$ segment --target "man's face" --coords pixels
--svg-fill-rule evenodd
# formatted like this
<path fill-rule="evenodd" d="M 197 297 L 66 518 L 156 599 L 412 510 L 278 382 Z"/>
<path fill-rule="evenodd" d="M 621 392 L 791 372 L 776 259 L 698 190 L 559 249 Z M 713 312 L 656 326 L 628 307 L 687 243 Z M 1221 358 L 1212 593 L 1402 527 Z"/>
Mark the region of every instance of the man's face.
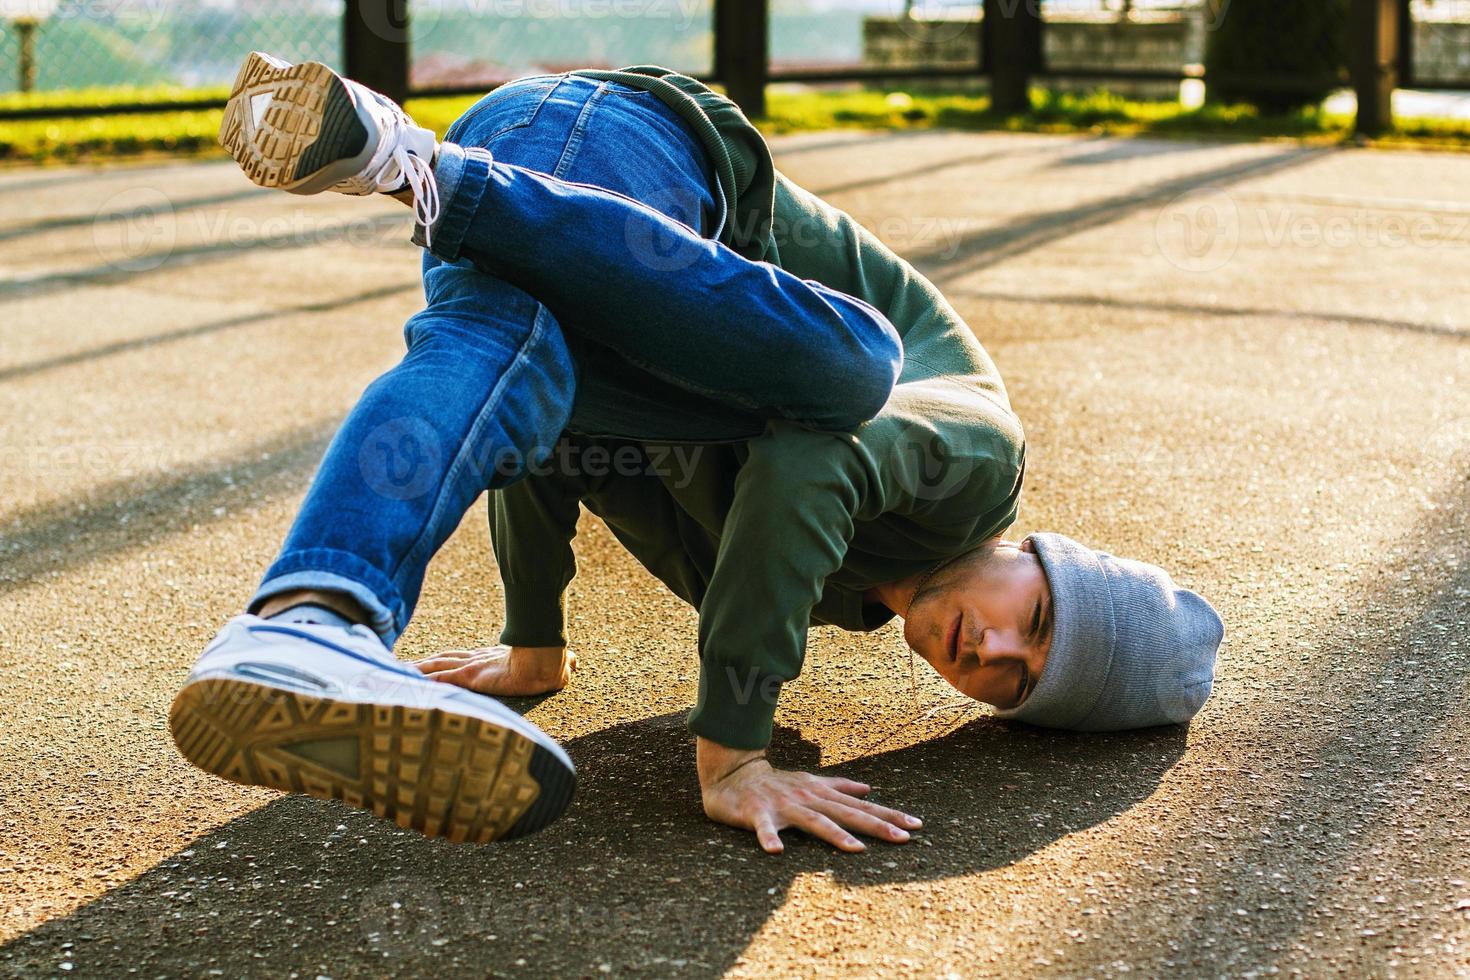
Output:
<path fill-rule="evenodd" d="M 1040 678 L 1050 649 L 1052 599 L 1043 569 L 1030 544 L 995 541 L 941 569 L 915 595 L 904 623 L 905 641 L 957 689 L 975 699 L 1005 710 L 1021 704 Z"/>

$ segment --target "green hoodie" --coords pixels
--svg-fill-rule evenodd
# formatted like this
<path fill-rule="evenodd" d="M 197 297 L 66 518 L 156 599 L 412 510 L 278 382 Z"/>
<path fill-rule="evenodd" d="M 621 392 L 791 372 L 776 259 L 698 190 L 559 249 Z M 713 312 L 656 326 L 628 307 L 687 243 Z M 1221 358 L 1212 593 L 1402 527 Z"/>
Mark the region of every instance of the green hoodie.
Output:
<path fill-rule="evenodd" d="M 849 433 L 820 432 L 778 421 L 744 442 L 693 446 L 637 445 L 604 438 L 571 436 L 585 448 L 638 453 L 660 476 L 532 476 L 492 495 L 492 537 L 506 592 L 507 615 L 500 642 L 520 646 L 566 645 L 564 593 L 576 569 L 571 548 L 581 503 L 600 516 L 636 559 L 699 612 L 700 697 L 688 720 L 693 732 L 734 749 L 766 746 L 781 685 L 800 673 L 809 625 L 826 624 L 856 631 L 876 629 L 893 617 L 886 608 L 864 604 L 864 592 L 964 553 L 1007 528 L 1015 520 L 1024 462 L 1024 436 L 993 361 L 938 289 L 850 217 L 790 182 L 774 169 L 766 143 L 737 107 L 699 82 L 659 68 L 577 73 L 648 89 L 686 120 L 709 153 L 726 207 L 716 237 L 748 258 L 763 261 L 862 299 L 883 312 L 902 335 L 905 362 L 894 392 L 878 416 Z"/>

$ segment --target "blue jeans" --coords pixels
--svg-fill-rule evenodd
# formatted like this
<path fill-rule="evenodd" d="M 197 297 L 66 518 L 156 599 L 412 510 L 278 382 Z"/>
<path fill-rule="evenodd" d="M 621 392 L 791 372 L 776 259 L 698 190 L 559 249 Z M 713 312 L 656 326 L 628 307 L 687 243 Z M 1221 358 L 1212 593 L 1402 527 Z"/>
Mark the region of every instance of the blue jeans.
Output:
<path fill-rule="evenodd" d="M 427 306 L 407 321 L 405 358 L 368 387 L 332 441 L 283 548 L 249 605 L 252 610 L 283 590 L 312 589 L 346 592 L 370 614 L 370 624 L 390 647 L 410 620 L 428 563 L 481 493 L 513 482 L 546 458 L 566 430 L 638 440 L 712 441 L 750 438 L 774 418 L 830 429 L 849 429 L 877 413 L 896 380 L 902 357 L 898 335 L 886 318 L 868 304 L 739 255 L 712 240 L 725 210 L 702 147 L 682 121 L 654 96 L 622 85 L 571 76 L 526 78 L 491 92 L 452 126 L 434 168 L 443 206 L 422 265 Z"/>

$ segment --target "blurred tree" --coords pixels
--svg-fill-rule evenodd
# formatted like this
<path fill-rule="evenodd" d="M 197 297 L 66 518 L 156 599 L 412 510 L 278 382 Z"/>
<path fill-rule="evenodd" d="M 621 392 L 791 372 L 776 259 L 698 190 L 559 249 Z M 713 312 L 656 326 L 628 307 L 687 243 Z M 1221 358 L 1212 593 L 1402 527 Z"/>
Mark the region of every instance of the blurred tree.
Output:
<path fill-rule="evenodd" d="M 1348 0 L 1231 0 L 1207 41 L 1205 66 L 1210 101 L 1251 103 L 1267 114 L 1284 113 L 1321 102 L 1337 85 L 1348 64 L 1347 31 Z"/>

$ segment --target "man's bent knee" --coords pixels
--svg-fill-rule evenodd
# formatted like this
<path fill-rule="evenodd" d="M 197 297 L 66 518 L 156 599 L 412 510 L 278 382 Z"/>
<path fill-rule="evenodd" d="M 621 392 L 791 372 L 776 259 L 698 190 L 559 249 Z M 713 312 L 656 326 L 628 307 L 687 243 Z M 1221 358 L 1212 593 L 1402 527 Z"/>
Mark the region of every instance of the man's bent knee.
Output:
<path fill-rule="evenodd" d="M 866 355 L 839 365 L 822 365 L 817 372 L 823 383 L 823 404 L 816 408 L 816 416 L 805 421 L 822 429 L 849 430 L 877 416 L 882 410 L 897 383 L 903 364 L 902 348 L 895 333 L 891 340 L 886 337 L 872 345 Z"/>

